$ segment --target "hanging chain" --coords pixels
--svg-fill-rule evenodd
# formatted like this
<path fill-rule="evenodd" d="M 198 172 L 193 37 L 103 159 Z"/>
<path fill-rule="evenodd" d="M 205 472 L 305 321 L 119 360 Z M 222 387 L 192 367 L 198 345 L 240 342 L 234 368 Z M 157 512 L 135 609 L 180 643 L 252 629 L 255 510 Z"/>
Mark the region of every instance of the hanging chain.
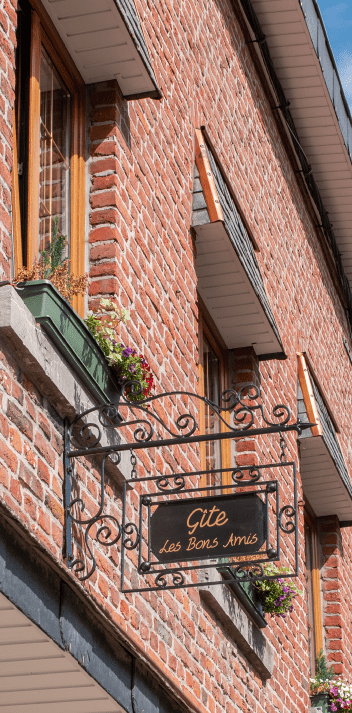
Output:
<path fill-rule="evenodd" d="M 287 449 L 287 442 L 283 436 L 281 432 L 279 432 L 280 438 L 280 450 L 281 448 L 280 459 L 281 463 L 283 463 L 287 462 L 287 458 L 285 452 L 286 447 Z"/>
<path fill-rule="evenodd" d="M 130 451 L 130 455 L 131 469 L 131 479 L 137 479 L 137 469 L 136 471 L 137 458 L 131 447 Z"/>

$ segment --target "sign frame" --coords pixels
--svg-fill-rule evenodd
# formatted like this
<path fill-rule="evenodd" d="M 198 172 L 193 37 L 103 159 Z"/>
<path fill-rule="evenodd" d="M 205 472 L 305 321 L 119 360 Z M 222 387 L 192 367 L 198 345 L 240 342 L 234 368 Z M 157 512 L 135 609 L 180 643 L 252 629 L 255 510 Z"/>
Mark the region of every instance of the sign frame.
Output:
<path fill-rule="evenodd" d="M 198 577 L 196 582 L 192 581 L 192 572 L 199 572 L 204 569 L 222 572 L 224 585 L 230 581 L 249 582 L 264 579 L 288 578 L 298 576 L 298 521 L 296 464 L 292 461 L 288 462 L 280 462 L 254 466 L 246 466 L 189 473 L 179 473 L 166 476 L 139 478 L 138 482 L 145 482 L 150 490 L 139 495 L 138 527 L 134 522 L 127 522 L 128 492 L 137 481 L 132 479 L 125 482 L 123 496 L 122 533 L 121 558 L 121 592 L 132 593 L 194 587 L 201 586 L 202 582 Z M 214 503 L 221 492 L 230 497 L 239 491 L 238 496 L 251 493 L 261 496 L 264 502 L 266 525 L 265 540 L 266 546 L 246 558 L 245 552 L 223 556 L 208 554 L 197 556 L 194 560 L 161 562 L 153 556 L 150 538 L 152 507 L 170 497 L 174 500 L 199 502 L 199 497 L 215 490 L 219 493 L 214 496 Z M 267 563 L 280 562 L 282 557 L 282 536 L 292 537 L 293 553 L 292 572 L 269 577 L 265 575 L 263 566 Z M 272 475 L 279 474 L 278 469 L 292 469 L 293 486 L 293 502 L 280 506 L 280 481 Z M 192 487 L 192 480 L 205 473 L 218 474 L 232 472 L 232 485 L 198 487 Z M 137 565 L 132 567 L 136 557 L 129 555 L 129 550 L 137 550 Z M 206 581 L 207 586 L 219 584 L 218 575 L 214 580 Z M 147 550 L 147 558 L 142 554 Z M 284 564 L 288 564 L 286 558 Z M 138 586 L 134 583 L 138 580 Z"/>

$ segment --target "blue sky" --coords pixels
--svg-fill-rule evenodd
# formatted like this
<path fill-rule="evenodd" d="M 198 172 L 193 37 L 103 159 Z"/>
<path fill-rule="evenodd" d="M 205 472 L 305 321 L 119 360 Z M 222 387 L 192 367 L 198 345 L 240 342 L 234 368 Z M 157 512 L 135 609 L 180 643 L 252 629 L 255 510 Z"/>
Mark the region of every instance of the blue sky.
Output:
<path fill-rule="evenodd" d="M 346 97 L 352 112 L 352 0 L 346 0 L 342 2 L 335 2 L 332 0 L 318 0 L 318 4 L 323 18 L 325 27 L 328 35 Z"/>

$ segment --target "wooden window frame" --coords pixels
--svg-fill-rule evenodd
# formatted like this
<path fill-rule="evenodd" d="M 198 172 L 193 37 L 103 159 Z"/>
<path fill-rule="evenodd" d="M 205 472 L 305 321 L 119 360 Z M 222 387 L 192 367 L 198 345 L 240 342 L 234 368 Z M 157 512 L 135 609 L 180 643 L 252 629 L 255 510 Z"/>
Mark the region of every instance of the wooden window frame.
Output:
<path fill-rule="evenodd" d="M 323 627 L 322 616 L 321 595 L 319 557 L 319 544 L 317 520 L 315 514 L 307 501 L 305 501 L 304 518 L 304 523 L 309 527 L 311 534 L 311 554 L 312 558 L 311 569 L 312 594 L 313 600 L 313 611 L 314 623 L 313 628 L 316 656 L 324 648 Z M 311 675 L 315 676 L 315 670 L 313 670 Z"/>
<path fill-rule="evenodd" d="M 70 268 L 73 275 L 85 273 L 85 211 L 81 209 L 85 204 L 85 86 L 83 80 L 64 46 L 43 6 L 36 0 L 31 0 L 32 9 L 31 16 L 31 29 L 28 136 L 27 234 L 26 238 L 27 252 L 27 267 L 31 268 L 37 257 L 37 245 L 39 229 L 40 122 L 40 76 L 41 46 L 43 46 L 70 93 L 71 97 L 70 208 Z M 14 157 L 15 175 L 13 183 L 13 199 L 15 271 L 23 264 L 19 192 L 17 170 L 17 138 L 15 134 L 14 139 Z M 84 317 L 84 295 L 78 295 L 73 298 L 72 305 L 80 315 Z"/>
<path fill-rule="evenodd" d="M 204 397 L 205 391 L 204 371 L 203 358 L 203 333 L 219 360 L 220 372 L 220 394 L 224 391 L 229 388 L 229 375 L 228 350 L 206 310 L 205 306 L 201 304 L 199 314 L 199 387 L 200 395 Z M 221 442 L 221 468 L 231 468 L 231 441 L 228 439 Z M 200 444 L 201 466 L 201 470 L 206 470 L 206 445 L 204 442 Z M 200 401 L 200 410 L 199 414 L 200 420 L 201 432 L 205 432 L 205 410 L 204 403 Z M 231 472 L 223 474 L 222 481 L 222 485 L 232 485 Z M 221 422 L 220 427 L 221 432 L 227 432 L 226 423 L 229 422 L 230 414 L 225 414 L 225 423 Z M 201 487 L 205 487 L 208 485 L 204 474 L 201 478 Z"/>

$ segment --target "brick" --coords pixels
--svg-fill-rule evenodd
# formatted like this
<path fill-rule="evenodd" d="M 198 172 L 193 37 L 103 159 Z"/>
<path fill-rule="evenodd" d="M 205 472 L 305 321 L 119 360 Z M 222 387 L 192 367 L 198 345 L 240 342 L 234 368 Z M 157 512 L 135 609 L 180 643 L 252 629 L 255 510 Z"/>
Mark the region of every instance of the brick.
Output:
<path fill-rule="evenodd" d="M 40 413 L 39 412 L 38 423 L 39 425 L 44 434 L 49 441 L 51 437 L 51 427 L 49 422 L 47 418 L 46 418 Z"/>
<path fill-rule="evenodd" d="M 47 465 L 39 458 L 38 459 L 38 475 L 40 479 L 49 485 L 50 485 L 51 478 L 49 469 Z"/>
<path fill-rule="evenodd" d="M 43 500 L 44 494 L 44 490 L 42 485 L 36 474 L 28 468 L 21 461 L 19 475 L 19 479 L 24 483 L 39 500 Z"/>
<path fill-rule="evenodd" d="M 61 525 L 65 524 L 64 523 L 64 510 L 62 506 L 48 491 L 45 495 L 45 504 L 50 510 L 55 518 L 60 521 Z"/>
<path fill-rule="evenodd" d="M 96 242 L 101 242 L 108 241 L 112 240 L 119 241 L 119 234 L 116 228 L 112 226 L 107 225 L 97 228 L 91 231 L 89 235 L 89 242 L 93 243 Z"/>
<path fill-rule="evenodd" d="M 9 443 L 17 452 L 21 454 L 22 452 L 22 442 L 21 437 L 17 430 L 13 428 L 10 428 L 9 435 Z"/>
<path fill-rule="evenodd" d="M 9 472 L 7 467 L 0 463 L 0 484 L 6 488 L 9 489 L 10 477 Z"/>
<path fill-rule="evenodd" d="M 22 498 L 21 489 L 19 481 L 13 478 L 11 478 L 10 485 L 10 491 L 13 496 L 17 501 L 20 505 L 22 502 Z"/>
<path fill-rule="evenodd" d="M 55 463 L 55 452 L 41 433 L 37 432 L 34 440 L 35 446 L 41 455 L 46 461 L 50 467 L 54 467 Z"/>
<path fill-rule="evenodd" d="M 0 441 L 0 459 L 2 459 L 7 467 L 14 473 L 17 471 L 18 460 L 16 455 L 8 445 L 2 441 Z"/>
<path fill-rule="evenodd" d="M 18 407 L 15 403 L 9 400 L 7 408 L 7 415 L 10 420 L 15 424 L 24 435 L 26 435 L 29 440 L 33 440 L 33 426 L 32 422 L 28 419 Z"/>

